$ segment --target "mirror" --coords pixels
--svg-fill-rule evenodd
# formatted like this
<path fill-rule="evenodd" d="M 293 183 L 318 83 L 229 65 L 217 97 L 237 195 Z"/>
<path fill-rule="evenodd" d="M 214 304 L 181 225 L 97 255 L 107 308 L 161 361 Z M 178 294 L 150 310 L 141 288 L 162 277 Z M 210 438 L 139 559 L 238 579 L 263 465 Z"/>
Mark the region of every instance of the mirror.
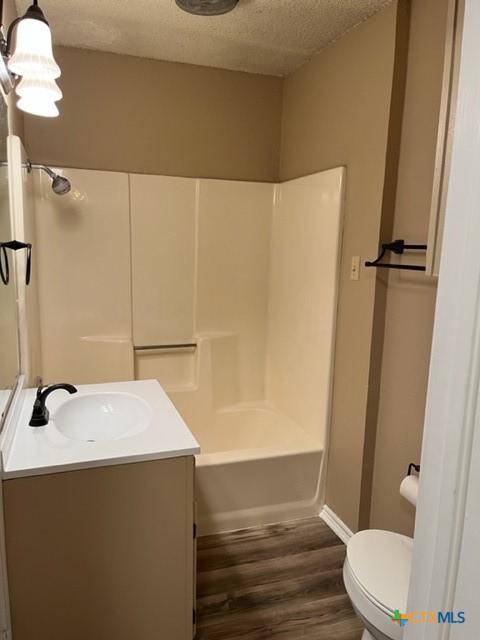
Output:
<path fill-rule="evenodd" d="M 0 279 L 0 423 L 6 408 L 19 370 L 18 329 L 15 281 L 12 274 L 13 260 L 9 255 L 10 271 L 10 280 L 7 286 Z M 2 96 L 0 102 L 0 242 L 8 241 L 13 239 L 11 224 L 9 202 L 7 157 L 6 143 L 8 132 L 8 108 Z"/>

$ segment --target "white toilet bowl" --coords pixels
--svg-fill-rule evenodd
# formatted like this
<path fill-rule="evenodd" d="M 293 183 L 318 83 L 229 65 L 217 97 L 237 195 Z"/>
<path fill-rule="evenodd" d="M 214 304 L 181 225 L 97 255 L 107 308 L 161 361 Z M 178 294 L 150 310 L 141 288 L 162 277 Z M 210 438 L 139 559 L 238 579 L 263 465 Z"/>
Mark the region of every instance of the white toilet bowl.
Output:
<path fill-rule="evenodd" d="M 344 563 L 343 574 L 346 589 L 356 613 L 362 620 L 365 626 L 365 631 L 362 640 L 400 640 L 403 636 L 403 628 L 392 619 L 397 608 L 402 614 L 406 612 L 408 590 L 410 574 L 413 539 L 393 532 L 377 530 L 364 530 L 352 536 L 347 545 L 347 556 Z"/>

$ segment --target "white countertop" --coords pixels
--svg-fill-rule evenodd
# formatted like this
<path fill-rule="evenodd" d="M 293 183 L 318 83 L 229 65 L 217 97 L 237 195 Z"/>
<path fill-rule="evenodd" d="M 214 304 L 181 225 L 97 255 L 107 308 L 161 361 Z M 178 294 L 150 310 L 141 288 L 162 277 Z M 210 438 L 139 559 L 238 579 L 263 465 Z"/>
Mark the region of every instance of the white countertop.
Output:
<path fill-rule="evenodd" d="M 9 478 L 45 474 L 103 466 L 194 455 L 200 452 L 200 447 L 167 395 L 156 380 L 139 381 L 86 385 L 76 385 L 78 392 L 75 396 L 101 392 L 121 392 L 133 394 L 143 399 L 152 409 L 151 419 L 146 429 L 135 435 L 108 441 L 86 442 L 67 438 L 55 427 L 55 411 L 72 396 L 61 390 L 53 392 L 47 399 L 46 404 L 50 412 L 49 425 L 42 427 L 29 427 L 29 423 L 37 389 L 26 389 L 21 392 L 15 417 L 6 424 L 1 442 L 4 478 Z"/>

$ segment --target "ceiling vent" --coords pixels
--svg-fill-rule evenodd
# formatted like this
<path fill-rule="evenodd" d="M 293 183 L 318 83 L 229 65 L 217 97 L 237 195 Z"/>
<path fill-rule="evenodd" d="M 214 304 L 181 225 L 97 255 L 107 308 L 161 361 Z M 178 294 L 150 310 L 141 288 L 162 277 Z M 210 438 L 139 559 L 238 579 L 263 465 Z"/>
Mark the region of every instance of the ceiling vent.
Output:
<path fill-rule="evenodd" d="M 233 10 L 237 5 L 239 0 L 176 0 L 176 4 L 185 11 L 192 14 L 202 16 L 212 16 L 225 14 Z"/>

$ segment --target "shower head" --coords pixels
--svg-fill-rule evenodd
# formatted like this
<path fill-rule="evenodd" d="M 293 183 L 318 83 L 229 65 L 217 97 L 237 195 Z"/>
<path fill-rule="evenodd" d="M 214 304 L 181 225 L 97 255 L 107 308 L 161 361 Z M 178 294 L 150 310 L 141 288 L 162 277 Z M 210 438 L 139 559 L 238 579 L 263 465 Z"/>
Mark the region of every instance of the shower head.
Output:
<path fill-rule="evenodd" d="M 180 8 L 189 13 L 201 16 L 212 16 L 224 14 L 229 12 L 235 8 L 239 0 L 176 0 L 176 3 Z"/>
<path fill-rule="evenodd" d="M 51 178 L 52 182 L 52 189 L 56 195 L 64 195 L 70 192 L 71 188 L 71 183 L 66 177 L 58 175 L 47 166 L 42 164 L 34 164 L 27 160 L 26 166 L 29 173 L 32 169 L 36 169 L 44 171 Z"/>
<path fill-rule="evenodd" d="M 64 195 L 71 191 L 71 184 L 68 179 L 64 177 L 59 175 L 55 175 L 55 176 L 52 180 L 52 188 L 54 192 L 58 195 Z"/>

